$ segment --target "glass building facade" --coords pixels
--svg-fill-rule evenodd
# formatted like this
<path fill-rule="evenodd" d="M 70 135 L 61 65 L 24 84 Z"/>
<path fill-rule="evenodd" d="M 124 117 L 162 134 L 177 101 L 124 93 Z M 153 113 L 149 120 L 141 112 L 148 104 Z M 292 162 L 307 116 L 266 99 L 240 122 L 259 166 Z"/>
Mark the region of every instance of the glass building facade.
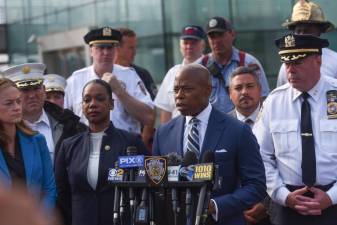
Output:
<path fill-rule="evenodd" d="M 181 56 L 179 50 L 179 34 L 182 27 L 189 24 L 196 24 L 204 27 L 209 19 L 214 16 L 223 16 L 231 21 L 237 33 L 237 38 L 235 44 L 239 49 L 249 52 L 260 60 L 267 74 L 271 87 L 274 87 L 275 80 L 280 64 L 276 49 L 273 40 L 286 32 L 280 25 L 290 16 L 295 0 L 213 0 L 207 1 L 199 0 L 68 0 L 6 0 L 7 47 L 10 58 L 10 64 L 41 61 L 47 64 L 49 73 L 59 73 L 67 77 L 75 70 L 91 63 L 86 59 L 87 51 L 84 43 L 71 45 L 65 43 L 60 46 L 58 42 L 69 42 L 77 33 L 62 39 L 57 38 L 59 34 L 82 28 L 90 29 L 92 27 L 106 26 L 119 27 L 126 26 L 136 31 L 139 41 L 136 63 L 148 69 L 159 84 L 167 70 L 173 65 L 181 62 Z M 326 18 L 337 25 L 337 15 L 334 11 L 337 7 L 337 0 L 314 0 L 322 7 Z M 337 51 L 337 29 L 322 36 L 328 38 L 332 49 Z M 46 48 L 39 38 L 44 36 L 53 37 Z M 76 39 L 82 40 L 80 36 Z"/>

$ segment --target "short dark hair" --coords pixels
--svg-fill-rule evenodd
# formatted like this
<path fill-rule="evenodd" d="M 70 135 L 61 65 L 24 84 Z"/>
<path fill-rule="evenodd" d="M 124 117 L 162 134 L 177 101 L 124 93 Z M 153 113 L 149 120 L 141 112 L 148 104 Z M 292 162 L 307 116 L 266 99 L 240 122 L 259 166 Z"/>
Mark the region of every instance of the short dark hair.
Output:
<path fill-rule="evenodd" d="M 257 72 L 259 69 L 260 68 L 256 65 L 252 66 L 240 66 L 235 69 L 230 76 L 229 85 L 230 87 L 233 78 L 239 75 L 245 74 L 249 74 L 253 76 L 259 86 L 260 84 L 259 77 Z"/>
<path fill-rule="evenodd" d="M 132 30 L 126 27 L 121 27 L 117 29 L 122 35 L 122 37 L 126 36 L 127 37 L 136 37 L 136 35 L 135 31 Z"/>
<path fill-rule="evenodd" d="M 95 79 L 91 81 L 87 82 L 83 88 L 82 92 L 82 96 L 83 98 L 84 91 L 87 86 L 91 84 L 98 84 L 104 87 L 110 100 L 112 101 L 113 100 L 112 95 L 112 90 L 109 84 L 103 80 L 99 79 Z"/>

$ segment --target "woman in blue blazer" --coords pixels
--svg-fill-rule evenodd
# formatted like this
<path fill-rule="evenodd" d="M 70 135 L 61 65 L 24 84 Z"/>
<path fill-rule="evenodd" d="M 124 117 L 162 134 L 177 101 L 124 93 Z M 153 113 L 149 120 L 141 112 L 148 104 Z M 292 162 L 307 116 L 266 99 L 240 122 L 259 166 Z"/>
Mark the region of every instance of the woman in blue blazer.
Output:
<path fill-rule="evenodd" d="M 26 125 L 22 119 L 22 109 L 20 93 L 15 84 L 15 83 L 5 78 L 0 78 L 0 185 L 6 188 L 10 188 L 23 187 L 38 200 L 42 202 L 46 207 L 51 208 L 54 206 L 56 198 L 56 188 L 52 165 L 47 145 L 44 136 L 33 131 Z"/>

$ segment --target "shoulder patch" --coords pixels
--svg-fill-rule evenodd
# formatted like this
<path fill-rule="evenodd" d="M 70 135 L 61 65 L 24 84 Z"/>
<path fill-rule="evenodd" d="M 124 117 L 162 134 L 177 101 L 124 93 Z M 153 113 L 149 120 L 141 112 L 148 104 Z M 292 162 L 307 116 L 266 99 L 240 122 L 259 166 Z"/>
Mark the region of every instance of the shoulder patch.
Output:
<path fill-rule="evenodd" d="M 287 83 L 283 85 L 272 90 L 269 95 L 273 95 L 272 94 L 287 90 L 288 89 L 291 87 L 289 83 Z"/>

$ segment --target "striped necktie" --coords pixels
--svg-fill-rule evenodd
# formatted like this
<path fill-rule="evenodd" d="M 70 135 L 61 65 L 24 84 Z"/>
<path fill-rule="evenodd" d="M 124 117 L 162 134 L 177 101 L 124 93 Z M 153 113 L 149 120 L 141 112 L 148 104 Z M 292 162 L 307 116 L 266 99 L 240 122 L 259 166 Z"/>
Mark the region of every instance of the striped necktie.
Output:
<path fill-rule="evenodd" d="M 195 153 L 197 157 L 198 157 L 200 153 L 199 138 L 198 123 L 199 125 L 200 120 L 194 117 L 190 120 L 189 125 L 190 123 L 191 127 L 188 134 L 187 143 L 187 151 L 191 151 Z"/>

